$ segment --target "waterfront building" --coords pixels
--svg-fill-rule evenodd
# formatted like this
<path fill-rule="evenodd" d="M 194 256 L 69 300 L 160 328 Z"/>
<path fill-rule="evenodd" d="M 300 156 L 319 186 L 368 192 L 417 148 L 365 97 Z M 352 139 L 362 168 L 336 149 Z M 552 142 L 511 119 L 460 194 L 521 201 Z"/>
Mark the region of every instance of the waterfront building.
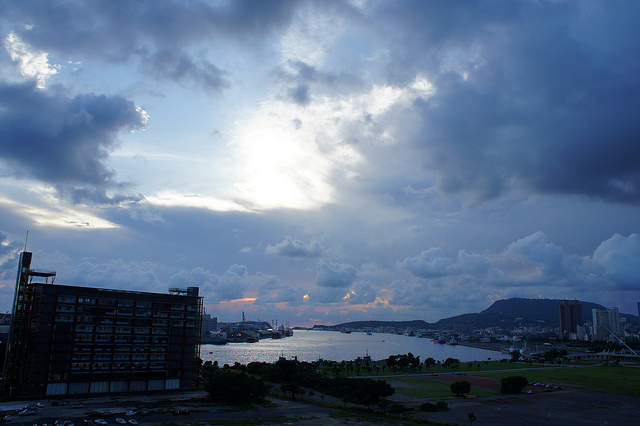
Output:
<path fill-rule="evenodd" d="M 217 317 L 211 317 L 211 315 L 204 312 L 202 322 L 202 337 L 209 337 L 212 332 L 216 332 L 218 329 L 218 324 Z"/>
<path fill-rule="evenodd" d="M 31 270 L 32 252 L 21 252 L 14 299 L 12 321 L 4 368 L 3 392 L 13 396 L 33 396 L 137 391 L 189 388 L 197 386 L 201 334 L 202 302 L 198 287 L 183 289 L 172 289 L 166 294 L 106 289 L 54 284 L 56 273 Z"/>
<path fill-rule="evenodd" d="M 564 300 L 562 304 L 559 305 L 559 311 L 560 335 L 565 336 L 573 333 L 577 333 L 577 327 L 583 325 L 582 308 L 578 300 L 574 300 L 571 304 L 568 300 Z"/>
<path fill-rule="evenodd" d="M 617 337 L 619 337 L 621 332 L 619 311 L 617 307 L 610 309 L 592 309 L 593 326 L 594 340 L 613 340 Z"/>

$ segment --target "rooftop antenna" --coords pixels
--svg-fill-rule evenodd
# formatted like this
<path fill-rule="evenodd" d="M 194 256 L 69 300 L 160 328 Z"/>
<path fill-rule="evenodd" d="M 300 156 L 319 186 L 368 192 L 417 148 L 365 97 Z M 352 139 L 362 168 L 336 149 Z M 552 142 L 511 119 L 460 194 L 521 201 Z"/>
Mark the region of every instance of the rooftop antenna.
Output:
<path fill-rule="evenodd" d="M 26 253 L 27 249 L 28 235 L 29 231 L 27 229 L 26 233 L 25 244 L 24 250 Z"/>

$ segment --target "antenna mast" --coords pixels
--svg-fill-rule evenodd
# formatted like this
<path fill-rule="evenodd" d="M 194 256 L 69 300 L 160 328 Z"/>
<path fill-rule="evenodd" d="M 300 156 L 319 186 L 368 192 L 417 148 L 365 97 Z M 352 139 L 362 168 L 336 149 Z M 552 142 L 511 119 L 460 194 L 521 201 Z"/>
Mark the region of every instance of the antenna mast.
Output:
<path fill-rule="evenodd" d="M 25 244 L 24 250 L 26 253 L 27 249 L 28 235 L 29 231 L 27 229 L 26 233 Z"/>

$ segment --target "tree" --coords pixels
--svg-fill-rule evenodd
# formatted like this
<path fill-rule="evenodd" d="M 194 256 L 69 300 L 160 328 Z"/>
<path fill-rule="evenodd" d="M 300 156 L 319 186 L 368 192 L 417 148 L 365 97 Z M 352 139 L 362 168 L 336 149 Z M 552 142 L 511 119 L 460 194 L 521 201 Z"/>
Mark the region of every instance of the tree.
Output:
<path fill-rule="evenodd" d="M 464 396 L 465 393 L 469 393 L 471 389 L 471 385 L 469 381 L 464 380 L 462 381 L 457 381 L 450 384 L 450 389 L 452 393 L 456 394 L 456 396 L 460 397 Z"/>
<path fill-rule="evenodd" d="M 520 360 L 521 355 L 520 351 L 518 349 L 514 349 L 510 354 L 511 356 L 511 360 L 512 362 L 516 362 Z"/>
<path fill-rule="evenodd" d="M 424 364 L 428 370 L 436 364 L 436 360 L 432 357 L 428 357 L 430 358 L 425 359 Z"/>
<path fill-rule="evenodd" d="M 232 401 L 252 401 L 264 398 L 269 392 L 271 385 L 261 379 L 246 373 L 241 373 L 227 369 L 219 369 L 210 373 L 206 379 L 205 388 L 211 398 L 215 400 Z"/>
<path fill-rule="evenodd" d="M 467 416 L 470 422 L 470 426 L 473 425 L 471 424 L 477 420 L 477 419 L 476 415 L 472 412 L 469 412 Z"/>
<path fill-rule="evenodd" d="M 461 360 L 453 358 L 448 358 L 444 361 L 443 366 L 443 367 L 448 368 L 446 367 L 451 368 L 453 369 L 458 367 Z"/>
<path fill-rule="evenodd" d="M 528 381 L 526 377 L 522 376 L 509 376 L 501 379 L 501 386 L 500 393 L 520 393 L 524 387 L 528 385 Z"/>

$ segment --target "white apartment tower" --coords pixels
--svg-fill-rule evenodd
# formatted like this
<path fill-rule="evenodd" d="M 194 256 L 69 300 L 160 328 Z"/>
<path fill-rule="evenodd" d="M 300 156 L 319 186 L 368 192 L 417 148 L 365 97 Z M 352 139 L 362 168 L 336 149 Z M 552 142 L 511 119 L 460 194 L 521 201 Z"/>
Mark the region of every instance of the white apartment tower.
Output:
<path fill-rule="evenodd" d="M 620 336 L 621 331 L 620 322 L 619 309 L 615 307 L 611 309 L 592 309 L 593 327 L 593 332 L 597 340 L 613 340 L 615 336 Z"/>

